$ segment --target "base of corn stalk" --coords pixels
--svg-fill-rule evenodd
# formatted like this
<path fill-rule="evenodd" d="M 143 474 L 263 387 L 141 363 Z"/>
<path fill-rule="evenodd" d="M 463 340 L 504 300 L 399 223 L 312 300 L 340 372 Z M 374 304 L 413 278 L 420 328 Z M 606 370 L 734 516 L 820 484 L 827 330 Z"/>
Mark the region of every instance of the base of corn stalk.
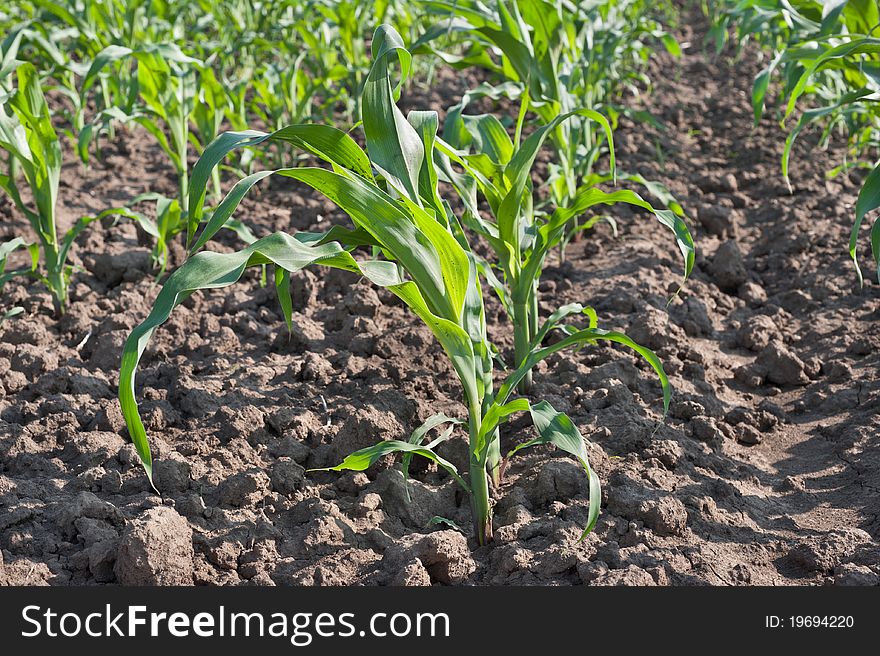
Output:
<path fill-rule="evenodd" d="M 492 511 L 489 492 L 487 471 L 485 465 L 473 462 L 470 469 L 470 481 L 474 530 L 475 536 L 479 545 L 484 546 L 491 542 L 493 537 L 492 526 Z"/>
<path fill-rule="evenodd" d="M 50 271 L 47 275 L 47 285 L 52 295 L 53 306 L 55 315 L 59 317 L 65 314 L 67 307 L 67 290 L 68 284 L 63 271 Z"/>

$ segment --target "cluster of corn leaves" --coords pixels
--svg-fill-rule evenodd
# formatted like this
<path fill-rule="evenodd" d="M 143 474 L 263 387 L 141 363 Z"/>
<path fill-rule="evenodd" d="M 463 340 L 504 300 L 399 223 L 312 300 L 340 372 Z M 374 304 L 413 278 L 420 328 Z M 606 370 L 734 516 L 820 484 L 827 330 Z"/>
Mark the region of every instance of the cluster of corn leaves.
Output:
<path fill-rule="evenodd" d="M 771 80 L 780 83 L 779 96 L 783 101 L 780 117 L 784 125 L 797 112 L 797 120 L 789 129 L 782 155 L 782 172 L 788 183 L 791 152 L 794 142 L 804 129 L 813 126 L 820 130 L 819 146 L 826 144 L 835 133 L 841 133 L 848 142 L 848 159 L 829 173 L 830 177 L 855 166 L 870 169 L 856 203 L 854 224 L 850 235 L 849 252 L 861 283 L 862 274 L 857 255 L 861 228 L 866 218 L 880 207 L 880 163 L 877 159 L 877 150 L 880 145 L 880 55 L 880 8 L 875 0 L 743 0 L 735 5 L 714 7 L 714 37 L 720 49 L 730 26 L 735 26 L 735 33 L 740 44 L 752 39 L 771 51 L 767 64 L 755 78 L 752 95 L 755 123 L 764 115 Z M 880 218 L 876 218 L 870 232 L 871 249 L 880 280 Z M 809 101 L 809 109 L 798 110 L 798 100 Z"/>
<path fill-rule="evenodd" d="M 474 99 L 507 97 L 520 102 L 520 116 L 531 110 L 545 126 L 553 125 L 546 136 L 554 151 L 548 180 L 554 205 L 572 206 L 584 190 L 610 178 L 595 174 L 596 163 L 611 149 L 608 126 L 587 113 L 572 114 L 570 120 L 558 121 L 556 117 L 587 108 L 607 116 L 613 128 L 621 114 L 659 125 L 648 113 L 631 110 L 620 102 L 625 94 L 636 94 L 650 84 L 644 69 L 655 47 L 660 46 L 679 56 L 679 43 L 653 18 L 661 11 L 663 3 L 649 3 L 644 0 L 603 1 L 578 3 L 567 0 L 497 0 L 488 4 L 477 0 L 432 0 L 424 3 L 439 16 L 437 24 L 427 31 L 414 46 L 414 53 L 430 52 L 455 67 L 481 67 L 493 73 L 495 78 L 469 91 L 452 111 L 458 117 Z M 632 176 L 632 182 L 641 182 L 640 176 Z M 673 202 L 675 212 L 681 209 Z"/>
<path fill-rule="evenodd" d="M 438 135 L 439 119 L 434 111 L 412 111 L 405 117 L 396 104 L 411 67 L 412 57 L 394 28 L 383 24 L 372 39 L 373 65 L 365 80 L 361 103 L 366 152 L 343 130 L 320 124 L 291 125 L 271 133 L 252 130 L 222 133 L 208 148 L 195 166 L 189 190 L 190 220 L 187 227 L 191 257 L 166 280 L 147 319 L 132 332 L 124 347 L 119 386 L 120 405 L 134 443 L 149 476 L 153 470 L 149 444 L 138 410 L 135 389 L 135 371 L 149 340 L 176 307 L 197 290 L 232 286 L 251 267 L 272 267 L 285 320 L 291 322 L 290 273 L 314 264 L 355 272 L 396 295 L 434 334 L 458 376 L 468 413 L 469 463 L 466 475 L 436 452 L 435 447 L 452 433 L 448 429 L 426 443 L 430 430 L 460 422 L 440 414 L 432 417 L 407 440 L 389 440 L 351 454 L 331 470 L 364 470 L 385 454 L 404 453 L 404 472 L 413 456 L 425 457 L 444 469 L 471 495 L 476 538 L 483 544 L 492 538 L 489 477 L 498 475 L 501 449 L 498 427 L 514 413 L 529 412 L 538 436 L 509 450 L 508 458 L 524 447 L 550 443 L 578 458 L 590 480 L 589 532 L 597 521 L 601 496 L 598 477 L 591 471 L 584 438 L 570 419 L 546 402 L 515 395 L 516 389 L 538 363 L 565 348 L 578 348 L 605 340 L 627 346 L 643 357 L 660 377 L 665 410 L 670 400 L 670 385 L 657 356 L 622 333 L 598 329 L 596 312 L 579 305 L 562 306 L 537 327 L 523 361 L 514 364 L 496 389 L 494 371 L 497 351 L 488 340 L 480 271 L 485 265 L 470 247 L 470 226 L 455 214 L 437 182 L 451 176 L 482 175 Z M 338 226 L 325 233 L 272 234 L 228 255 L 202 250 L 257 182 L 270 176 L 281 176 L 305 183 L 337 204 L 352 219 L 352 228 Z M 211 172 L 232 152 L 244 148 L 265 148 L 279 142 L 290 144 L 324 161 L 330 168 L 306 166 L 259 171 L 241 179 L 203 224 L 201 216 Z M 503 193 L 516 208 L 522 201 L 536 152 L 543 139 L 540 132 L 528 138 L 506 161 L 506 177 L 515 182 Z M 576 314 L 586 316 L 587 327 L 565 326 L 562 321 Z M 553 344 L 543 344 L 552 331 L 562 332 Z M 496 238 L 516 240 L 522 235 L 497 233 Z M 458 189 L 468 188 L 459 178 Z"/>
<path fill-rule="evenodd" d="M 563 0 L 498 0 L 490 6 L 467 0 L 427 2 L 430 8 L 445 17 L 417 41 L 413 51 L 433 54 L 456 66 L 481 66 L 501 76 L 503 81 L 495 85 L 485 83 L 467 92 L 461 102 L 449 111 L 444 127 L 443 178 L 455 185 L 465 202 L 464 223 L 487 240 L 493 249 L 501 280 L 494 275 L 491 263 L 481 267 L 488 283 L 496 290 L 515 328 L 515 364 L 523 363 L 538 332 L 538 283 L 548 252 L 558 245 L 561 252 L 573 231 L 591 228 L 602 217 L 594 215 L 584 221 L 579 218 L 596 207 L 627 203 L 647 210 L 672 231 L 684 260 L 684 278 L 691 274 L 695 250 L 681 208 L 664 187 L 634 174 L 621 174 L 620 179 L 644 185 L 670 207 L 656 209 L 632 190 L 605 191 L 599 186 L 615 183 L 618 177 L 615 165 L 612 128 L 621 111 L 615 103 L 624 85 L 643 80 L 642 66 L 649 50 L 639 39 L 655 39 L 677 54 L 679 45 L 650 18 L 647 6 L 642 2 L 596 3 L 577 6 Z M 517 98 L 520 104 L 512 140 L 504 124 L 493 114 L 470 115 L 463 112 L 476 97 Z M 549 167 L 550 207 L 535 206 L 531 178 L 526 174 L 545 141 L 551 145 L 555 156 Z M 540 128 L 523 139 L 523 128 L 528 110 L 538 117 Z M 440 48 L 453 42 L 456 34 L 470 45 L 456 56 Z M 601 152 L 607 152 L 610 170 L 601 174 L 593 169 Z M 477 206 L 481 197 L 489 205 L 491 220 L 482 217 Z M 457 175 L 449 166 L 450 160 L 466 169 L 466 175 Z M 522 381 L 520 391 L 528 391 L 529 376 Z"/>
<path fill-rule="evenodd" d="M 61 107 L 67 136 L 76 143 L 82 162 L 89 163 L 89 151 L 105 135 L 112 139 L 120 123 L 138 123 L 157 141 L 177 175 L 179 194 L 176 199 L 149 192 L 131 200 L 129 206 L 155 201 L 154 220 L 126 208 L 155 242 L 154 261 L 161 275 L 167 264 L 168 246 L 188 222 L 187 192 L 190 154 L 200 155 L 226 123 L 242 129 L 255 120 L 270 128 L 332 116 L 342 105 L 350 115 L 369 64 L 361 26 L 374 23 L 373 14 L 413 27 L 417 18 L 405 3 L 391 0 L 377 1 L 286 0 L 257 6 L 244 0 L 229 0 L 221 3 L 142 0 L 38 0 L 0 4 L 0 23 L 5 29 L 4 52 L 15 46 L 27 60 L 37 64 L 44 85 L 66 97 Z M 247 244 L 255 239 L 243 224 L 233 221 L 228 226 Z M 219 170 L 212 174 L 214 200 L 221 199 Z M 237 170 L 250 170 L 253 165 L 250 152 L 238 162 Z M 280 166 L 284 152 L 276 150 L 274 160 Z"/>

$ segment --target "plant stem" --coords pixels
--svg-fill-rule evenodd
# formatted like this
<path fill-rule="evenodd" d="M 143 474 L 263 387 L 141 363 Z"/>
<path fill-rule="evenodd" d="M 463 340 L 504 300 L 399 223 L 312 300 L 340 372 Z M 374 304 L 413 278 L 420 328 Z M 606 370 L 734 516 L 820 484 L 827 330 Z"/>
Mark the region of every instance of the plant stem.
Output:
<path fill-rule="evenodd" d="M 493 484 L 496 488 L 500 486 L 501 482 L 501 453 L 499 432 L 497 428 L 489 438 L 490 440 L 487 455 L 487 468 L 491 476 Z"/>
<path fill-rule="evenodd" d="M 185 101 L 186 95 L 185 78 L 181 77 L 179 83 L 179 114 L 178 118 L 180 134 L 177 146 L 180 168 L 179 174 L 180 190 L 180 198 L 181 216 L 188 221 L 188 197 L 189 193 L 188 186 L 188 163 L 187 159 L 189 124 L 189 118 Z"/>
<path fill-rule="evenodd" d="M 480 546 L 488 544 L 492 539 L 492 514 L 488 482 L 486 457 L 482 454 L 478 440 L 482 418 L 479 403 L 471 399 L 469 417 L 470 463 L 469 468 L 473 522 L 475 535 Z"/>
<path fill-rule="evenodd" d="M 513 306 L 514 350 L 515 363 L 514 361 L 514 367 L 518 367 L 524 362 L 528 355 L 530 348 L 530 327 L 529 308 L 530 304 L 528 298 L 521 301 L 514 299 Z M 516 388 L 520 394 L 525 394 L 530 390 L 532 381 L 532 375 L 530 370 L 522 379 Z"/>
<path fill-rule="evenodd" d="M 44 253 L 46 261 L 47 273 L 47 285 L 53 297 L 53 304 L 56 314 L 60 316 L 64 314 L 66 310 L 67 300 L 67 285 L 64 276 L 64 263 L 59 261 L 59 254 L 55 246 L 47 243 L 44 246 Z"/>
<path fill-rule="evenodd" d="M 188 202 L 189 198 L 188 183 L 188 172 L 185 164 L 179 173 L 180 195 L 181 216 L 187 218 L 188 218 Z M 184 150 L 184 159 L 185 157 L 185 148 Z"/>
<path fill-rule="evenodd" d="M 472 508 L 475 535 L 480 546 L 484 546 L 492 540 L 492 514 L 489 496 L 488 479 L 485 464 L 481 463 L 472 455 L 470 469 L 470 480 Z"/>

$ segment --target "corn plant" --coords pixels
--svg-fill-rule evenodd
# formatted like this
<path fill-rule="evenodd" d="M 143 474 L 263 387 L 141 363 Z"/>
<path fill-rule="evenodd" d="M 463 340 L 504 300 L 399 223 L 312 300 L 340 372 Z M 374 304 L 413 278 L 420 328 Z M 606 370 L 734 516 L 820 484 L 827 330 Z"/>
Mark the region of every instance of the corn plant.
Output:
<path fill-rule="evenodd" d="M 75 103 L 75 112 L 70 118 L 76 136 L 84 128 L 82 112 L 86 103 L 75 81 L 86 74 L 90 63 L 107 47 L 121 45 L 135 49 L 145 45 L 170 39 L 180 42 L 187 34 L 180 24 L 184 3 L 174 1 L 158 3 L 148 0 L 34 0 L 30 3 L 22 3 L 28 18 L 26 22 L 28 44 L 32 48 L 38 70 L 51 80 L 59 82 L 59 89 Z M 126 104 L 126 95 L 131 85 L 130 72 L 121 68 L 113 75 L 101 74 L 96 83 L 99 92 L 93 98 L 100 113 Z M 114 125 L 108 122 L 106 126 L 112 139 L 114 135 Z"/>
<path fill-rule="evenodd" d="M 573 205 L 584 181 L 592 176 L 597 162 L 610 145 L 604 123 L 576 110 L 586 108 L 610 115 L 614 124 L 621 113 L 628 113 L 640 120 L 654 120 L 644 113 L 632 112 L 616 103 L 624 88 L 636 89 L 639 84 L 646 85 L 648 80 L 641 71 L 651 52 L 646 42 L 657 41 L 674 54 L 681 53 L 677 42 L 648 16 L 647 4 L 637 0 L 622 2 L 601 2 L 579 6 L 564 0 L 498 0 L 490 5 L 474 0 L 435 0 L 424 3 L 445 17 L 427 32 L 414 47 L 415 51 L 438 55 L 454 66 L 481 66 L 500 76 L 503 82 L 497 85 L 485 84 L 467 93 L 453 111 L 461 113 L 473 99 L 483 96 L 497 98 L 504 95 L 520 102 L 520 117 L 529 111 L 534 112 L 544 126 L 554 125 L 546 136 L 554 152 L 549 183 L 553 202 L 559 206 Z M 463 55 L 443 52 L 437 44 L 450 41 L 456 35 L 465 37 L 470 45 Z M 500 53 L 500 63 L 495 63 L 492 51 Z M 570 120 L 556 120 L 561 115 L 571 115 Z"/>
<path fill-rule="evenodd" d="M 538 435 L 508 451 L 508 458 L 527 446 L 550 443 L 578 458 L 590 480 L 589 516 L 585 532 L 592 529 L 598 517 L 601 496 L 598 477 L 590 469 L 584 439 L 571 419 L 545 402 L 514 396 L 516 386 L 538 363 L 557 352 L 607 340 L 631 347 L 653 367 L 661 382 L 665 409 L 671 396 L 668 380 L 657 357 L 622 333 L 597 328 L 595 312 L 577 305 L 562 308 L 543 321 L 525 362 L 510 371 L 496 390 L 493 373 L 493 348 L 487 337 L 484 300 L 475 257 L 449 203 L 440 196 L 434 158 L 439 120 L 435 111 L 413 111 L 405 118 L 395 101 L 412 59 L 395 30 L 384 24 L 377 29 L 372 41 L 373 65 L 365 82 L 362 103 L 366 152 L 346 133 L 326 125 L 292 125 L 270 134 L 254 131 L 224 133 L 208 147 L 194 168 L 190 192 L 192 257 L 167 278 L 147 319 L 133 330 L 123 349 L 118 396 L 129 431 L 148 476 L 153 476 L 149 442 L 137 409 L 135 371 L 150 338 L 176 307 L 197 290 L 226 287 L 238 281 L 249 267 L 273 266 L 281 308 L 289 327 L 292 314 L 288 275 L 313 264 L 355 272 L 396 295 L 430 329 L 448 357 L 460 383 L 467 412 L 469 459 L 467 478 L 434 450 L 438 440 L 423 444 L 427 429 L 416 431 L 410 440 L 389 440 L 351 454 L 330 470 L 363 470 L 383 456 L 396 453 L 427 458 L 446 471 L 471 497 L 476 540 L 483 545 L 492 539 L 492 513 L 488 477 L 493 455 L 501 450 L 497 427 L 515 413 L 528 412 Z M 235 253 L 198 252 L 232 214 L 252 185 L 273 174 L 303 182 L 336 203 L 353 220 L 353 230 L 338 226 L 323 234 L 272 234 Z M 242 147 L 265 147 L 273 142 L 288 142 L 324 160 L 331 168 L 303 167 L 261 171 L 239 181 L 199 232 L 198 213 L 202 206 L 210 172 L 229 152 Z M 567 330 L 553 345 L 542 345 L 543 337 L 560 328 L 562 319 L 577 312 L 588 316 L 588 327 Z M 356 260 L 352 252 L 359 247 L 369 247 L 379 257 Z M 397 65 L 401 78 L 394 80 L 390 67 Z M 446 420 L 436 416 L 428 420 L 433 426 Z"/>
<path fill-rule="evenodd" d="M 81 133 L 79 142 L 80 156 L 88 160 L 88 150 L 94 127 L 110 121 L 118 120 L 139 124 L 154 138 L 173 165 L 178 180 L 179 194 L 176 199 L 162 199 L 157 208 L 158 219 L 155 224 L 157 242 L 153 259 L 162 272 L 167 265 L 168 243 L 185 228 L 188 212 L 189 148 L 192 144 L 199 151 L 202 143 L 208 143 L 216 137 L 229 108 L 228 96 L 212 71 L 200 61 L 186 55 L 174 44 L 147 45 L 137 51 L 121 46 L 108 46 L 97 55 L 82 83 L 83 92 L 87 92 L 105 68 L 119 62 L 126 64 L 133 59 L 137 64 L 127 107 L 114 107 L 101 113 L 97 119 Z M 214 195 L 220 196 L 220 174 L 214 170 L 212 177 Z M 138 200 L 156 199 L 156 194 L 150 194 Z M 191 129 L 191 125 L 196 126 L 196 134 Z"/>
<path fill-rule="evenodd" d="M 762 45 L 776 49 L 772 57 L 755 79 L 752 94 L 752 104 L 756 125 L 763 116 L 771 81 L 776 75 L 782 82 L 779 94 L 784 101 L 783 122 L 791 118 L 801 98 L 809 97 L 817 101 L 818 105 L 802 111 L 786 138 L 781 161 L 782 173 L 790 189 L 789 171 L 792 148 L 800 133 L 812 125 L 821 128 L 820 145 L 826 144 L 838 128 L 849 141 L 848 160 L 828 173 L 832 176 L 851 167 L 858 166 L 870 169 L 858 196 L 853 227 L 850 234 L 849 253 L 861 284 L 862 274 L 857 255 L 860 229 L 866 218 L 880 207 L 880 163 L 875 156 L 880 144 L 880 113 L 877 102 L 880 97 L 880 38 L 874 36 L 880 24 L 880 11 L 876 3 L 852 0 L 824 4 L 815 0 L 793 0 L 789 2 L 751 0 L 720 14 L 719 25 L 735 24 L 739 40 L 755 39 Z M 871 251 L 880 280 L 880 219 L 875 219 L 870 234 Z"/>
<path fill-rule="evenodd" d="M 610 181 L 602 175 L 584 179 L 570 206 L 557 206 L 552 212 L 536 211 L 530 174 L 536 157 L 547 138 L 562 124 L 575 117 L 597 123 L 605 133 L 609 149 L 611 170 L 615 170 L 613 139 L 610 125 L 600 113 L 587 109 L 561 114 L 522 140 L 524 113 L 520 112 L 513 140 L 495 115 L 463 115 L 456 109 L 448 114 L 445 135 L 450 142 L 440 140 L 436 155 L 444 180 L 454 185 L 464 203 L 463 221 L 467 227 L 483 237 L 491 247 L 502 276 L 501 282 L 494 276 L 488 263 L 481 267 L 487 281 L 496 291 L 513 325 L 514 333 L 514 364 L 519 367 L 527 358 L 539 333 L 538 288 L 548 253 L 566 239 L 568 222 L 594 207 L 625 203 L 645 209 L 654 214 L 658 221 L 672 231 L 684 259 L 684 279 L 690 275 L 694 263 L 694 244 L 684 219 L 671 209 L 656 209 L 631 190 L 603 191 L 596 184 Z M 479 211 L 477 191 L 487 203 L 492 219 L 484 218 Z M 530 383 L 530 373 L 520 381 L 520 392 L 527 393 Z M 463 167 L 465 175 L 457 174 L 450 165 L 453 161 Z M 593 218 L 581 227 L 590 227 L 596 222 Z"/>
<path fill-rule="evenodd" d="M 27 246 L 31 254 L 32 266 L 3 274 L 2 282 L 15 275 L 24 275 L 37 278 L 45 284 L 52 296 L 56 313 L 63 314 L 67 309 L 69 284 L 73 268 L 68 262 L 69 252 L 79 234 L 91 223 L 113 215 L 124 216 L 139 221 L 148 220 L 124 208 L 111 208 L 93 216 L 80 217 L 66 233 L 59 233 L 56 222 L 56 210 L 62 155 L 58 137 L 52 125 L 49 109 L 42 91 L 36 70 L 30 63 L 19 63 L 16 69 L 17 87 L 5 92 L 0 103 L 0 146 L 7 154 L 8 172 L 0 177 L 0 187 L 8 194 L 17 210 L 27 218 L 37 238 L 37 243 L 26 245 L 19 238 L 6 243 L 2 249 L 4 269 L 7 255 L 16 248 Z M 31 199 L 22 196 L 20 183 L 23 179 Z M 37 264 L 40 253 L 45 271 L 41 271 Z"/>
<path fill-rule="evenodd" d="M 31 64 L 23 63 L 16 68 L 17 86 L 5 94 L 0 111 L 0 146 L 6 151 L 9 170 L 6 175 L 0 175 L 0 185 L 12 200 L 15 206 L 28 220 L 38 238 L 46 271 L 40 276 L 52 295 L 56 312 L 63 313 L 66 307 L 70 270 L 65 261 L 71 242 L 59 236 L 56 224 L 56 206 L 62 158 L 58 137 L 52 125 L 49 112 L 36 70 Z M 19 187 L 19 171 L 29 189 L 32 202 L 28 203 L 22 197 Z"/>

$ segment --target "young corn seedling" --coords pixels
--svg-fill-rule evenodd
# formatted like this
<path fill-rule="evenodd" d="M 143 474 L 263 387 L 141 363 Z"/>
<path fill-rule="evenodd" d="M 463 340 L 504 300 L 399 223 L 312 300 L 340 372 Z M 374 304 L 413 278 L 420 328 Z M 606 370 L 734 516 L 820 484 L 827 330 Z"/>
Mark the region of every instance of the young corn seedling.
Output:
<path fill-rule="evenodd" d="M 439 140 L 436 158 L 444 180 L 452 184 L 461 196 L 465 209 L 462 219 L 467 227 L 483 237 L 492 248 L 503 279 L 497 280 L 489 263 L 482 263 L 481 271 L 498 295 L 512 323 L 514 331 L 514 366 L 520 366 L 534 347 L 538 335 L 538 287 L 548 253 L 565 240 L 568 221 L 595 207 L 625 203 L 642 208 L 654 214 L 658 221 L 672 231 L 684 261 L 684 281 L 690 274 L 694 264 L 694 243 L 684 220 L 672 210 L 657 209 L 631 190 L 604 191 L 591 183 L 608 181 L 607 177 L 594 177 L 581 185 L 570 206 L 558 206 L 551 212 L 537 211 L 533 199 L 531 173 L 535 159 L 545 141 L 558 125 L 574 117 L 595 121 L 605 132 L 609 149 L 611 170 L 615 169 L 613 141 L 610 125 L 602 115 L 592 110 L 579 110 L 560 115 L 520 142 L 524 114 L 520 113 L 514 139 L 510 137 L 501 122 L 492 114 L 470 116 L 454 111 L 448 114 L 445 135 L 450 142 Z M 483 218 L 478 207 L 478 192 L 487 202 L 492 219 Z M 527 393 L 532 378 L 527 374 L 520 383 L 519 392 Z M 465 175 L 457 173 L 450 164 L 454 161 L 464 169 Z M 590 227 L 595 219 L 582 226 Z"/>
<path fill-rule="evenodd" d="M 666 408 L 670 395 L 669 382 L 657 357 L 622 333 L 598 329 L 594 312 L 577 306 L 562 308 L 542 323 L 528 356 L 495 388 L 493 372 L 493 349 L 487 337 L 484 301 L 476 259 L 449 204 L 439 194 L 433 154 L 437 143 L 438 115 L 431 111 L 412 111 L 406 118 L 396 106 L 397 94 L 410 68 L 411 56 L 392 27 L 379 26 L 372 41 L 373 64 L 364 84 L 362 110 L 366 152 L 346 133 L 326 125 L 292 125 L 270 134 L 254 131 L 225 133 L 209 146 L 194 168 L 190 196 L 194 255 L 166 280 L 147 319 L 133 330 L 123 349 L 118 396 L 129 431 L 148 476 L 152 477 L 152 461 L 148 439 L 138 411 L 135 389 L 135 371 L 150 338 L 177 306 L 197 290 L 226 287 L 238 281 L 249 267 L 273 266 L 281 308 L 289 327 L 292 315 L 288 275 L 313 264 L 355 272 L 396 295 L 430 329 L 448 357 L 460 383 L 467 412 L 469 452 L 466 476 L 434 450 L 438 442 L 422 443 L 429 429 L 449 420 L 436 414 L 408 440 L 388 440 L 353 453 L 329 470 L 364 470 L 385 454 L 404 453 L 405 466 L 413 455 L 429 459 L 447 472 L 470 495 L 476 541 L 485 545 L 492 538 L 492 508 L 488 482 L 493 453 L 501 451 L 497 428 L 515 413 L 529 412 L 538 435 L 508 451 L 508 458 L 529 445 L 552 444 L 578 459 L 590 480 L 589 518 L 584 532 L 592 530 L 598 517 L 601 497 L 598 478 L 590 469 L 584 439 L 571 419 L 545 402 L 514 396 L 517 385 L 540 361 L 568 347 L 578 348 L 605 340 L 629 346 L 648 361 L 660 379 Z M 324 234 L 272 234 L 235 253 L 198 252 L 232 214 L 252 185 L 273 174 L 305 183 L 337 204 L 353 220 L 353 230 L 337 226 Z M 202 206 L 210 171 L 235 149 L 265 147 L 274 142 L 290 143 L 326 161 L 331 168 L 303 167 L 261 171 L 238 181 L 199 233 L 198 214 Z M 553 345 L 541 346 L 544 335 L 559 328 L 561 319 L 579 310 L 589 316 L 589 327 L 569 330 Z M 372 259 L 355 259 L 353 251 L 364 246 L 381 255 Z M 394 66 L 401 73 L 395 81 L 391 71 Z"/>
<path fill-rule="evenodd" d="M 74 134 L 79 135 L 85 127 L 83 116 L 86 100 L 75 81 L 87 73 L 90 64 L 106 47 L 120 45 L 133 48 L 170 39 L 178 41 L 189 35 L 181 26 L 181 18 L 193 15 L 184 4 L 175 1 L 158 3 L 144 0 L 122 2 L 103 0 L 39 0 L 32 3 L 20 3 L 28 18 L 23 24 L 27 25 L 28 40 L 40 62 L 33 62 L 44 77 L 60 82 L 60 90 L 74 103 L 74 111 L 70 119 Z M 131 87 L 131 71 L 119 68 L 113 75 L 101 74 L 95 84 L 99 91 L 93 97 L 98 112 L 113 112 L 114 108 L 125 107 L 129 103 L 128 92 Z M 101 125 L 112 139 L 115 135 L 115 125 L 109 121 Z M 191 28 L 190 34 L 199 32 Z"/>
<path fill-rule="evenodd" d="M 158 199 L 157 220 L 149 233 L 155 237 L 154 261 L 162 273 L 167 265 L 169 244 L 187 225 L 189 194 L 189 166 L 187 161 L 190 144 L 199 150 L 217 135 L 229 106 L 229 99 L 213 72 L 200 61 L 186 55 L 174 44 L 148 45 L 138 50 L 120 46 L 108 46 L 97 55 L 83 81 L 83 92 L 87 91 L 107 66 L 120 62 L 123 69 L 133 60 L 136 64 L 136 75 L 132 77 L 132 87 L 129 92 L 130 104 L 125 110 L 115 107 L 104 112 L 80 134 L 80 156 L 86 161 L 93 126 L 100 126 L 109 121 L 135 122 L 153 136 L 174 167 L 178 181 L 179 193 L 177 199 L 164 199 L 155 194 L 143 195 L 136 200 Z M 211 171 L 214 196 L 220 197 L 219 171 Z M 196 135 L 190 130 L 191 123 L 196 126 Z"/>
<path fill-rule="evenodd" d="M 70 270 L 66 262 L 68 250 L 72 241 L 58 234 L 56 223 L 56 206 L 62 157 L 59 141 L 51 122 L 48 106 L 43 95 L 36 69 L 30 63 L 20 63 L 16 70 L 17 86 L 13 89 L 5 92 L 0 105 L 0 145 L 7 154 L 8 172 L 0 177 L 0 185 L 12 200 L 15 206 L 28 220 L 39 242 L 46 274 L 35 272 L 47 286 L 52 296 L 56 312 L 60 314 L 66 310 Z M 18 187 L 21 177 L 29 189 L 32 202 L 23 199 Z"/>
<path fill-rule="evenodd" d="M 17 87 L 4 91 L 0 105 L 0 146 L 7 154 L 8 172 L 0 177 L 0 187 L 8 194 L 17 210 L 27 218 L 37 238 L 37 243 L 27 246 L 32 256 L 32 266 L 3 274 L 3 282 L 13 275 L 25 275 L 37 278 L 45 284 L 52 296 L 56 314 L 64 314 L 68 303 L 68 290 L 73 267 L 67 263 L 69 252 L 78 235 L 91 223 L 112 215 L 121 215 L 137 220 L 142 218 L 123 208 L 106 210 L 97 215 L 79 218 L 67 232 L 60 234 L 56 221 L 56 210 L 62 155 L 58 137 L 52 125 L 49 109 L 42 91 L 37 71 L 31 64 L 19 62 L 16 69 Z M 26 245 L 18 239 L 4 245 L 2 258 L 5 267 L 6 256 L 11 250 Z M 29 191 L 30 201 L 23 198 L 19 184 L 23 179 Z M 36 266 L 40 252 L 45 271 Z"/>

